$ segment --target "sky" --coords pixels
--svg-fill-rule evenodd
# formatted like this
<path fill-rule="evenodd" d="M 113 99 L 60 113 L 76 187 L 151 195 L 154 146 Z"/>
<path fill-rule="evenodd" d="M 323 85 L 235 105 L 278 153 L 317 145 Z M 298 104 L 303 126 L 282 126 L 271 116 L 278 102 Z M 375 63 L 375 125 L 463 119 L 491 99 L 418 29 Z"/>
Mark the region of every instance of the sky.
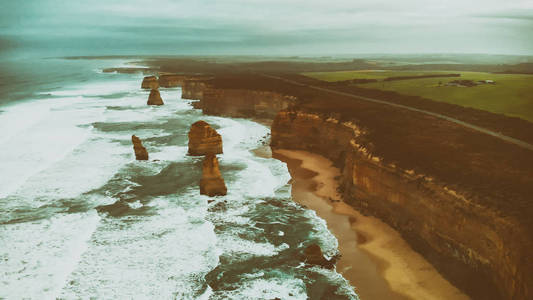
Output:
<path fill-rule="evenodd" d="M 125 55 L 148 54 L 188 55 L 245 54 L 274 55 L 323 55 L 377 53 L 476 53 L 533 55 L 533 0 L 328 0 L 153 0 L 93 0 L 89 1 L 55 0 L 0 0 L 0 52 L 32 52 L 50 55 Z"/>

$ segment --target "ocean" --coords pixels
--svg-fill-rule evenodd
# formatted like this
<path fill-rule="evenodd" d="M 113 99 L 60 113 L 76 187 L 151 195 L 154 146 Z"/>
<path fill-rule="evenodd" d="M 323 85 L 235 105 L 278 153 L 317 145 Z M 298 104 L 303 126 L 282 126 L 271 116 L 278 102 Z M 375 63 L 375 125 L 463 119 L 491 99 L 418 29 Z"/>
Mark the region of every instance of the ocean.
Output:
<path fill-rule="evenodd" d="M 304 266 L 299 256 L 308 245 L 318 243 L 329 258 L 337 254 L 337 240 L 328 230 L 325 222 L 312 211 L 291 200 L 290 176 L 285 163 L 274 159 L 258 157 L 251 151 L 268 142 L 269 128 L 250 120 L 207 116 L 191 106 L 195 99 L 181 99 L 181 88 L 160 89 L 165 106 L 151 107 L 146 105 L 149 91 L 140 89 L 143 74 L 101 73 L 102 68 L 128 65 L 127 60 L 35 59 L 3 60 L 0 81 L 0 256 L 0 299 L 351 299 L 358 299 L 349 283 L 335 270 Z M 219 157 L 220 167 L 228 188 L 228 196 L 211 198 L 199 194 L 202 158 L 187 156 L 188 133 L 190 125 L 199 120 L 206 120 L 222 135 L 224 151 Z M 131 142 L 133 133 L 141 138 L 150 155 L 150 161 L 136 161 Z"/>

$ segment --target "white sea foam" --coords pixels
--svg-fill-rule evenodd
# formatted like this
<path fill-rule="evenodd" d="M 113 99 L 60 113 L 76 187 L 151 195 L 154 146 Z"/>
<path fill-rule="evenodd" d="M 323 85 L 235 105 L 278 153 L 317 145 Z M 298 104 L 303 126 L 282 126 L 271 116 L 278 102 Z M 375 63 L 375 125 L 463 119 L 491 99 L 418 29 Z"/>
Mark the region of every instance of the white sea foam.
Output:
<path fill-rule="evenodd" d="M 138 90 L 140 86 L 139 80 L 132 80 L 132 78 L 121 80 L 111 80 L 113 81 L 106 80 L 75 85 L 66 87 L 60 90 L 52 91 L 43 93 L 43 94 L 62 97 L 83 96 L 90 97 L 108 95 L 127 92 L 134 91 Z M 131 75 L 140 79 L 143 76 L 137 75 Z"/>
<path fill-rule="evenodd" d="M 0 198 L 5 197 L 14 191 L 31 176 L 45 169 L 54 163 L 61 160 L 73 150 L 89 136 L 89 129 L 76 126 L 78 116 L 76 112 L 68 111 L 55 110 L 49 112 L 46 117 L 42 116 L 40 120 L 25 128 L 19 131 L 8 139 L 2 141 L 2 154 L 0 157 L 0 165 L 2 165 L 2 172 L 0 175 Z M 4 118 L 4 113 L 0 118 Z"/>
<path fill-rule="evenodd" d="M 238 119 L 234 119 L 214 118 L 215 123 L 222 127 L 219 131 L 223 138 L 223 145 L 225 149 L 231 150 L 226 152 L 221 158 L 221 163 L 235 163 L 244 162 L 246 166 L 245 170 L 238 173 L 239 179 L 231 184 L 229 189 L 230 193 L 234 193 L 243 194 L 251 198 L 274 196 L 276 191 L 290 180 L 290 176 L 284 164 L 276 160 L 259 158 L 252 154 L 250 151 L 259 146 L 261 139 L 269 133 L 269 129 L 265 126 L 248 120 Z"/>
<path fill-rule="evenodd" d="M 278 298 L 281 299 L 307 299 L 306 287 L 304 282 L 301 279 L 288 277 L 288 276 L 265 279 L 263 271 L 257 273 L 248 275 L 238 289 L 230 291 L 222 291 L 214 294 L 211 299 L 272 299 Z"/>
<path fill-rule="evenodd" d="M 216 238 L 213 231 L 213 226 L 209 223 L 190 222 L 190 214 L 179 207 L 173 207 L 171 203 L 164 212 L 155 216 L 125 217 L 119 219 L 109 218 L 102 222 L 93 235 L 88 249 L 84 254 L 76 269 L 68 278 L 69 284 L 63 288 L 62 298 L 77 298 L 84 295 L 104 299 L 128 298 L 133 299 L 174 299 L 177 291 L 180 295 L 179 299 L 191 299 L 198 293 L 203 281 L 203 276 L 218 264 L 218 256 L 215 248 Z"/>
<path fill-rule="evenodd" d="M 187 156 L 187 145 L 163 146 L 144 139 L 152 162 L 135 162 L 129 139 L 133 133 L 141 137 L 164 137 L 176 133 L 166 125 L 170 119 L 186 135 L 188 124 L 201 118 L 218 127 L 224 142 L 224 154 L 219 156 L 221 164 L 245 166 L 227 181 L 229 195 L 216 201 L 227 201 L 227 210 L 208 212 L 207 197 L 199 195 L 197 186 L 191 186 L 179 195 L 159 196 L 147 202 L 135 199 L 127 205 L 133 211 L 149 210 L 148 214 L 135 214 L 116 217 L 96 214 L 93 210 L 84 213 L 58 214 L 42 220 L 0 226 L 0 244 L 15 246 L 0 249 L 0 258 L 7 261 L 6 268 L 0 268 L 0 273 L 5 275 L 0 282 L 0 298 L 84 298 L 113 299 L 117 298 L 188 299 L 251 299 L 262 298 L 305 299 L 305 285 L 301 279 L 248 277 L 238 290 L 229 292 L 213 291 L 205 285 L 204 275 L 216 267 L 220 253 L 229 254 L 236 259 L 257 256 L 274 256 L 287 249 L 287 243 L 276 246 L 265 241 L 260 242 L 242 237 L 247 229 L 263 231 L 251 224 L 249 216 L 264 197 L 290 196 L 289 175 L 285 164 L 275 160 L 256 157 L 251 152 L 269 132 L 269 128 L 248 120 L 202 116 L 200 112 L 191 108 L 190 101 L 180 100 L 181 88 L 161 89 L 164 107 L 152 107 L 145 105 L 149 91 L 139 89 L 141 74 L 128 77 L 106 74 L 99 74 L 113 80 L 86 83 L 49 93 L 59 98 L 7 107 L 0 116 L 0 125 L 11 129 L 0 141 L 4 154 L 0 162 L 9 171 L 0 174 L 0 211 L 12 213 L 19 206 L 34 208 L 55 203 L 64 198 L 79 199 L 82 194 L 102 186 L 117 174 L 127 176 L 118 176 L 122 193 L 134 192 L 142 184 L 129 181 L 127 174 L 135 170 L 137 176 L 154 176 L 175 161 L 192 163 L 198 159 Z M 324 222 L 311 212 L 306 212 L 316 228 L 312 234 L 322 242 L 326 253 L 334 253 L 337 244 Z M 90 207 L 112 204 L 119 200 L 105 192 L 85 194 L 81 199 Z M 228 228 L 215 234 L 214 226 L 206 220 L 228 224 Z M 32 117 L 24 122 L 16 117 L 24 113 Z M 123 124 L 140 124 L 126 129 L 122 129 Z"/>
<path fill-rule="evenodd" d="M 321 248 L 323 252 L 325 257 L 330 258 L 338 253 L 338 241 L 335 236 L 331 233 L 327 227 L 326 221 L 322 219 L 317 216 L 315 211 L 311 210 L 306 210 L 305 214 L 306 214 L 309 220 L 313 225 L 313 230 L 310 235 L 310 237 L 318 239 Z"/>
<path fill-rule="evenodd" d="M 348 281 L 340 274 L 332 270 L 322 268 L 318 267 L 312 267 L 311 269 L 315 272 L 323 275 L 328 278 L 329 282 L 335 284 L 339 287 L 338 294 L 344 296 L 348 299 L 359 300 L 358 295 L 354 291 L 354 290 L 350 285 Z"/>
<path fill-rule="evenodd" d="M 57 215 L 51 219 L 31 222 L 0 225 L 0 259 L 2 263 L 0 269 L 0 298 L 13 299 L 56 299 L 58 291 L 65 283 L 66 278 L 78 263 L 80 257 L 87 247 L 87 242 L 98 224 L 100 217 L 93 211 L 88 213 L 61 215 Z"/>

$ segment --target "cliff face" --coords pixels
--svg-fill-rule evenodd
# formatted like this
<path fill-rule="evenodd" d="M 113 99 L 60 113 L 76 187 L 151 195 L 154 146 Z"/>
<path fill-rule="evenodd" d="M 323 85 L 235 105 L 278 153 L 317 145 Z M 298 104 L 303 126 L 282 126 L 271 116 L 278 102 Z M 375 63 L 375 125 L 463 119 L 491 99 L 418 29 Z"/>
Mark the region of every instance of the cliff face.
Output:
<path fill-rule="evenodd" d="M 323 155 L 333 161 L 342 171 L 340 182 L 345 201 L 364 213 L 376 216 L 397 230 L 413 248 L 419 252 L 448 279 L 475 299 L 531 299 L 533 282 L 533 258 L 530 254 L 533 244 L 530 198 L 533 174 L 531 152 L 444 120 L 400 109 L 329 93 L 308 87 L 246 74 L 242 76 L 216 78 L 203 88 L 201 101 L 194 104 L 208 114 L 236 117 L 275 117 L 271 130 L 271 147 L 304 150 Z M 242 90 L 239 86 L 246 86 L 252 90 Z"/>
<path fill-rule="evenodd" d="M 188 151 L 189 155 L 198 156 L 209 154 L 219 154 L 223 153 L 222 138 L 207 122 L 203 121 L 198 121 L 191 125 L 189 133 L 188 132 L 189 141 L 188 145 L 189 149 Z"/>
<path fill-rule="evenodd" d="M 132 136 L 132 141 L 134 149 L 135 157 L 136 155 L 136 160 L 148 160 L 148 153 L 146 149 L 142 144 L 142 142 L 137 136 L 133 135 Z"/>
<path fill-rule="evenodd" d="M 204 80 L 197 80 L 192 79 L 188 80 L 185 80 L 182 85 L 182 98 L 184 99 L 188 99 L 199 100 L 203 99 L 204 91 L 208 89 L 209 88 L 209 84 Z"/>
<path fill-rule="evenodd" d="M 158 81 L 160 86 L 165 88 L 176 87 L 177 87 L 182 85 L 184 80 L 185 80 L 185 76 L 183 75 L 169 74 L 164 74 L 159 76 L 159 80 Z"/>
<path fill-rule="evenodd" d="M 272 92 L 236 89 L 219 89 L 207 88 L 202 92 L 201 102 L 194 106 L 197 108 L 201 108 L 205 114 L 216 115 L 220 115 L 234 117 L 249 117 L 274 118 L 278 111 L 287 108 L 292 104 L 296 102 L 296 98 L 292 96 L 287 96 Z M 188 88 L 183 89 L 189 94 Z"/>
<path fill-rule="evenodd" d="M 154 76 L 146 76 L 148 77 L 144 77 L 143 82 L 142 80 L 141 88 L 146 89 L 158 89 L 159 87 L 158 79 Z"/>
<path fill-rule="evenodd" d="M 376 216 L 399 231 L 406 240 L 442 273 L 459 287 L 478 299 L 530 299 L 533 282 L 530 257 L 531 237 L 524 225 L 511 216 L 502 217 L 497 211 L 470 199 L 475 196 L 467 191 L 453 190 L 434 178 L 403 169 L 392 164 L 385 164 L 383 158 L 375 156 L 371 151 L 360 145 L 359 141 L 367 139 L 365 130 L 350 122 L 341 122 L 334 116 L 326 116 L 310 112 L 284 110 L 277 115 L 272 126 L 271 147 L 312 151 L 328 158 L 343 169 L 341 184 L 345 201 L 365 213 Z"/>
<path fill-rule="evenodd" d="M 190 80 L 205 80 L 206 76 L 197 75 L 199 76 L 192 75 L 174 74 L 161 74 L 159 77 L 158 81 L 160 86 L 166 88 L 176 87 L 184 85 L 185 81 Z"/>
<path fill-rule="evenodd" d="M 160 92 L 156 89 L 152 89 L 149 96 L 147 103 L 147 105 L 163 105 L 164 103 L 160 95 Z"/>
<path fill-rule="evenodd" d="M 223 178 L 219 169 L 218 159 L 215 154 L 210 153 L 205 156 L 203 163 L 202 174 L 202 178 L 200 182 L 200 194 L 204 195 L 213 196 L 222 196 L 227 194 L 227 189 Z"/>

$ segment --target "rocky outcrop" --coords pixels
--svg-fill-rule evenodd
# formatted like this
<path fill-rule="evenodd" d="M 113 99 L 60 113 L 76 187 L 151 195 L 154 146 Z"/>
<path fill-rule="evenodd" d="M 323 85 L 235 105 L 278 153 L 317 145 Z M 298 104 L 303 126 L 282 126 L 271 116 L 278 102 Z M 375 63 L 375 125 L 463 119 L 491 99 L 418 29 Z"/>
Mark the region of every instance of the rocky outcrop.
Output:
<path fill-rule="evenodd" d="M 158 89 L 159 87 L 159 85 L 158 80 L 156 76 L 148 76 L 144 78 L 141 85 L 142 90 L 143 89 Z"/>
<path fill-rule="evenodd" d="M 304 150 L 320 154 L 330 159 L 342 169 L 341 184 L 344 200 L 363 213 L 376 216 L 397 230 L 413 248 L 420 253 L 453 283 L 477 299 L 528 299 L 532 298 L 533 275 L 533 263 L 531 259 L 532 236 L 522 218 L 515 217 L 515 213 L 503 213 L 502 208 L 482 204 L 491 202 L 481 198 L 477 192 L 456 188 L 437 178 L 398 166 L 386 158 L 375 154 L 371 148 L 362 145 L 372 145 L 371 138 L 365 129 L 356 122 L 344 121 L 334 115 L 327 115 L 307 110 L 284 110 L 278 114 L 272 125 L 271 147 Z"/>
<path fill-rule="evenodd" d="M 168 88 L 183 86 L 185 81 L 188 80 L 203 80 L 207 78 L 206 76 L 202 75 L 195 75 L 173 74 L 161 74 L 159 77 L 159 84 L 161 87 Z"/>
<path fill-rule="evenodd" d="M 204 114 L 215 115 L 219 115 L 233 117 L 245 117 L 268 118 L 273 119 L 280 110 L 287 108 L 296 102 L 296 97 L 284 95 L 278 93 L 266 91 L 245 90 L 241 89 L 220 89 L 206 88 L 202 93 L 201 101 L 194 107 L 201 108 Z"/>
<path fill-rule="evenodd" d="M 142 142 L 137 136 L 133 135 L 132 136 L 132 141 L 136 160 L 148 160 L 148 153 L 146 149 L 142 144 Z"/>
<path fill-rule="evenodd" d="M 164 74 L 159 76 L 159 84 L 161 87 L 168 88 L 181 86 L 185 78 L 185 76 L 184 75 L 172 74 Z"/>
<path fill-rule="evenodd" d="M 208 89 L 209 88 L 209 84 L 207 80 L 205 79 L 188 79 L 183 82 L 182 89 L 182 99 L 202 100 L 204 95 L 204 91 Z"/>
<path fill-rule="evenodd" d="M 329 259 L 329 260 L 325 258 L 319 245 L 315 244 L 312 244 L 305 249 L 303 257 L 306 264 L 313 266 L 318 266 L 329 269 L 333 269 L 335 265 L 336 261 L 336 258 Z"/>
<path fill-rule="evenodd" d="M 149 96 L 147 103 L 149 105 L 164 105 L 164 103 L 160 95 L 160 92 L 156 89 L 152 89 Z"/>
<path fill-rule="evenodd" d="M 188 135 L 189 139 L 188 148 L 189 146 L 188 155 L 199 156 L 209 154 L 219 154 L 223 153 L 222 138 L 207 122 L 203 121 L 198 121 L 192 124 Z"/>
<path fill-rule="evenodd" d="M 227 189 L 223 178 L 219 169 L 219 165 L 218 160 L 215 154 L 210 153 L 205 156 L 203 163 L 202 170 L 202 178 L 200 182 L 200 194 L 210 196 L 210 197 L 217 196 L 222 196 L 227 194 Z"/>

